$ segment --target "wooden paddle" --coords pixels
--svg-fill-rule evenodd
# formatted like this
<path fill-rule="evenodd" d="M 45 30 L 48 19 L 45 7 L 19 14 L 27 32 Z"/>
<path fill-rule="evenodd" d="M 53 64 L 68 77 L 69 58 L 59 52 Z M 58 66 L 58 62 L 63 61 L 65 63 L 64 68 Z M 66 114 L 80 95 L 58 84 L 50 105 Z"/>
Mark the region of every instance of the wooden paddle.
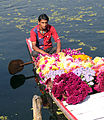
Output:
<path fill-rule="evenodd" d="M 13 60 L 9 63 L 8 68 L 9 73 L 13 75 L 23 70 L 24 66 L 29 64 L 34 63 L 34 61 L 30 61 L 25 63 L 21 60 L 19 59 L 15 59 L 17 60 Z M 83 49 L 81 48 L 77 48 L 79 49 L 72 49 L 77 51 Z"/>
<path fill-rule="evenodd" d="M 13 75 L 23 70 L 24 66 L 35 62 L 33 61 L 28 62 L 24 63 L 22 60 L 18 59 L 15 59 L 17 60 L 13 60 L 9 63 L 8 68 L 9 73 Z"/>

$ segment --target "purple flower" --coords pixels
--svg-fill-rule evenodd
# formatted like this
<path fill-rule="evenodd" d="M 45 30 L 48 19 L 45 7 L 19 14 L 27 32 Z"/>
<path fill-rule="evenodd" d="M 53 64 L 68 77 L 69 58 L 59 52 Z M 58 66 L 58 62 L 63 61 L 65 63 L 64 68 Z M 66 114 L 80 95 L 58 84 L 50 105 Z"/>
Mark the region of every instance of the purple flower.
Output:
<path fill-rule="evenodd" d="M 82 81 L 85 81 L 89 86 L 93 86 L 94 84 L 94 83 L 93 80 L 94 82 L 95 71 L 88 67 L 86 68 L 80 67 L 82 68 L 78 68 L 74 70 L 73 69 L 73 74 L 74 72 L 77 76 L 81 77 Z M 89 84 L 89 82 L 93 83 L 93 84 Z"/>

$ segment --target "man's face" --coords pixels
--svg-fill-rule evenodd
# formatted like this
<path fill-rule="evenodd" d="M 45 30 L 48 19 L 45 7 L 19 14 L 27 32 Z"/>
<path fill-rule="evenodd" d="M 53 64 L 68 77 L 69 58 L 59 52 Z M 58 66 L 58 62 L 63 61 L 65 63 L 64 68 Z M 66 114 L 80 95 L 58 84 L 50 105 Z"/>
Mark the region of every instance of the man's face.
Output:
<path fill-rule="evenodd" d="M 40 29 L 45 30 L 46 30 L 48 23 L 48 21 L 43 19 L 39 22 L 38 20 L 38 23 L 40 27 Z"/>

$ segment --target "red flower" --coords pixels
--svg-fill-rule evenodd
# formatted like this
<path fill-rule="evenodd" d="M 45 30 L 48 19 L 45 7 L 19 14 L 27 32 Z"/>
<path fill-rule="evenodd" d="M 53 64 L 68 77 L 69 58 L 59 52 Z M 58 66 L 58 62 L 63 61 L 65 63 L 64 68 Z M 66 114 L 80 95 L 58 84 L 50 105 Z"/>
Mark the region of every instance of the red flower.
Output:
<path fill-rule="evenodd" d="M 81 78 L 76 75 L 72 72 L 68 73 L 67 75 L 67 73 L 63 74 L 60 76 L 58 75 L 56 76 L 54 81 L 53 84 L 52 92 L 56 98 L 62 100 L 60 101 L 65 100 L 67 100 L 65 101 L 69 104 L 76 104 L 84 100 L 88 94 L 88 93 L 92 92 L 92 88 L 89 87 L 85 82 L 81 80 Z"/>
<path fill-rule="evenodd" d="M 96 81 L 94 88 L 97 92 L 101 92 L 104 91 L 104 72 L 100 72 L 96 78 L 96 79 L 95 83 Z"/>

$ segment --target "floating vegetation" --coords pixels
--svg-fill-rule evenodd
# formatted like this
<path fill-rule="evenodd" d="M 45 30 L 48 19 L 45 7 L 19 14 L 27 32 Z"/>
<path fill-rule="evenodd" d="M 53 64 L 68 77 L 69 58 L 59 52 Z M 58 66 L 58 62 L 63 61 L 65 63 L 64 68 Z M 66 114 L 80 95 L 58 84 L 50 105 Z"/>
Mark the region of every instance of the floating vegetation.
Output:
<path fill-rule="evenodd" d="M 6 15 L 10 16 L 12 14 L 9 13 Z"/>
<path fill-rule="evenodd" d="M 3 54 L 0 54 L 0 60 L 5 60 L 5 57 L 4 59 Z"/>
<path fill-rule="evenodd" d="M 101 31 L 96 31 L 96 33 L 104 33 L 104 30 L 99 30 Z"/>
<path fill-rule="evenodd" d="M 61 111 L 56 111 L 57 116 L 58 115 L 63 114 Z"/>
<path fill-rule="evenodd" d="M 91 51 L 95 51 L 97 48 L 95 47 L 90 46 Z"/>
<path fill-rule="evenodd" d="M 57 12 L 59 11 L 56 11 L 52 13 L 52 16 L 56 16 L 61 15 Z"/>
<path fill-rule="evenodd" d="M 57 8 L 60 10 L 67 10 L 67 8 Z"/>
<path fill-rule="evenodd" d="M 63 22 L 60 24 L 65 24 L 65 22 Z"/>
<path fill-rule="evenodd" d="M 76 32 L 74 33 L 77 34 L 77 32 L 83 32 L 88 33 L 89 30 L 90 34 L 92 29 L 89 29 L 95 25 L 97 20 L 96 18 L 98 14 L 97 13 L 94 8 L 96 6 L 90 6 L 92 5 L 86 6 L 79 6 L 81 7 L 74 6 L 72 10 L 73 14 L 70 12 L 70 8 L 66 7 L 62 7 L 57 5 L 58 4 L 50 4 L 49 2 L 48 7 L 41 7 L 41 5 L 38 6 L 34 8 L 35 10 L 35 11 L 39 12 L 39 11 L 43 13 L 49 14 L 49 18 L 52 24 L 54 25 L 54 24 L 59 26 L 63 26 L 64 29 L 65 27 L 68 29 L 63 30 L 61 33 L 63 32 L 64 36 L 67 36 L 62 38 L 62 39 L 66 38 L 67 40 L 69 36 L 66 35 L 68 34 L 69 32 L 71 36 L 71 30 L 74 29 L 76 30 L 72 30 Z M 36 25 L 37 25 L 38 21 L 38 16 L 33 16 L 32 14 L 28 17 L 29 16 L 25 14 L 26 10 L 21 8 L 19 9 L 14 7 L 13 11 L 12 12 L 8 11 L 7 13 L 7 17 L 5 14 L 6 17 L 2 16 L 0 16 L 0 21 L 2 21 L 2 24 L 11 25 L 11 24 L 15 24 L 15 27 L 22 31 L 23 31 L 28 34 L 29 32 L 30 34 L 30 29 Z M 82 46 L 86 47 L 84 46 L 90 47 L 91 50 L 96 50 L 96 48 L 85 44 L 86 43 L 80 42 L 79 41 L 78 45 Z M 13 5 L 13 3 L 6 5 L 3 6 L 5 7 L 9 7 L 10 9 Z M 98 4 L 95 5 L 99 7 L 102 9 L 104 8 L 104 6 L 98 3 Z M 96 31 L 96 33 L 104 33 L 104 30 L 99 30 L 101 31 Z M 28 0 L 27 3 L 28 4 L 30 5 L 30 1 L 31 3 L 33 2 L 32 0 Z M 75 27 L 79 28 L 77 29 L 77 31 Z M 77 2 L 81 2 L 80 0 Z M 88 27 L 86 30 L 86 26 Z M 63 36 L 62 34 L 60 38 Z M 61 1 L 64 2 L 66 1 Z M 33 4 L 32 7 L 34 6 Z M 30 28 L 27 27 L 29 26 Z M 74 9 L 74 13 L 73 11 Z"/>
<path fill-rule="evenodd" d="M 79 40 L 78 40 L 71 39 L 67 41 L 72 42 L 77 42 L 79 46 L 84 46 L 89 47 L 91 51 L 95 51 L 97 48 L 90 45 L 86 44 L 83 42 L 82 42 Z"/>
<path fill-rule="evenodd" d="M 94 24 L 92 23 L 88 24 L 91 26 Z"/>
<path fill-rule="evenodd" d="M 65 36 L 61 36 L 58 38 L 62 39 L 66 37 Z"/>
<path fill-rule="evenodd" d="M 0 116 L 0 120 L 7 120 L 7 116 Z"/>
<path fill-rule="evenodd" d="M 64 31 L 64 33 L 70 33 L 70 31 Z"/>
<path fill-rule="evenodd" d="M 81 21 L 81 20 L 80 16 L 79 18 L 72 18 L 74 17 L 70 18 L 70 21 L 75 20 Z"/>
<path fill-rule="evenodd" d="M 81 46 L 85 46 L 86 44 L 82 42 L 81 42 L 77 45 Z"/>
<path fill-rule="evenodd" d="M 96 16 L 98 14 L 96 13 L 92 13 L 94 14 L 90 14 L 89 16 Z"/>

